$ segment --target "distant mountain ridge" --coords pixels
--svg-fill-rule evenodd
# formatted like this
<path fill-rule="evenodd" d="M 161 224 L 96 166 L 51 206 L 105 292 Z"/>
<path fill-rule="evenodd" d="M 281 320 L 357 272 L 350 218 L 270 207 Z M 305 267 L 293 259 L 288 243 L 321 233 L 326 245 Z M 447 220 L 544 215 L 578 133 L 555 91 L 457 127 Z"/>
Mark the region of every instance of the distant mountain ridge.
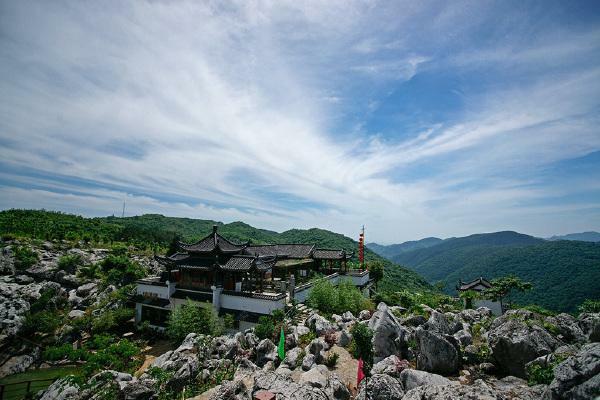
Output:
<path fill-rule="evenodd" d="M 600 233 L 595 231 L 586 231 L 588 232 L 574 233 L 563 235 L 555 235 L 547 239 L 551 241 L 562 240 L 580 241 L 591 242 L 600 242 Z"/>
<path fill-rule="evenodd" d="M 436 237 L 428 237 L 422 239 L 413 241 L 409 241 L 398 244 L 386 245 L 382 245 L 375 243 L 370 243 L 366 244 L 366 247 L 383 257 L 390 259 L 395 256 L 406 252 L 418 249 L 430 247 L 434 245 L 438 244 L 444 240 Z"/>
<path fill-rule="evenodd" d="M 402 253 L 392 257 L 392 261 L 411 269 L 423 276 L 431 283 L 444 281 L 447 293 L 455 293 L 455 285 L 461 279 L 465 281 L 482 276 L 488 279 L 513 274 L 533 283 L 534 287 L 532 291 L 515 296 L 515 300 L 525 303 L 536 303 L 550 309 L 572 312 L 587 298 L 600 298 L 600 249 L 600 243 L 593 243 L 578 241 L 550 241 L 510 231 L 471 235 L 466 237 L 447 239 L 435 245 Z"/>
<path fill-rule="evenodd" d="M 318 228 L 304 229 L 291 229 L 280 233 L 269 230 L 256 228 L 243 222 L 222 223 L 218 221 L 164 216 L 157 214 L 148 214 L 124 218 L 110 217 L 88 218 L 70 214 L 41 210 L 22 210 L 13 209 L 0 211 L 0 235 L 10 235 L 30 237 L 46 240 L 84 240 L 108 242 L 113 241 L 122 241 L 147 246 L 161 245 L 165 249 L 177 234 L 183 241 L 192 242 L 210 233 L 213 225 L 218 225 L 219 232 L 227 238 L 237 242 L 250 241 L 255 244 L 274 243 L 313 243 L 322 248 L 341 248 L 356 255 L 358 243 L 354 240 L 341 234 Z M 385 278 L 380 284 L 381 288 L 393 290 L 404 289 L 433 289 L 425 279 L 414 272 L 397 265 L 366 248 L 365 253 L 365 261 L 382 261 L 385 266 Z"/>

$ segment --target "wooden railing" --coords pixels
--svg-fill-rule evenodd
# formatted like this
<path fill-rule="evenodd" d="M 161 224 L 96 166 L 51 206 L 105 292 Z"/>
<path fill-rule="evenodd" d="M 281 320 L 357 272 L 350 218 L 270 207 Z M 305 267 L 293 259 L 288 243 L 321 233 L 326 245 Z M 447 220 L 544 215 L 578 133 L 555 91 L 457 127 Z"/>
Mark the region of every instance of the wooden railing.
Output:
<path fill-rule="evenodd" d="M 54 377 L 56 378 L 51 378 L 32 380 L 17 382 L 12 383 L 0 384 L 0 400 L 4 400 L 9 398 L 14 399 L 19 399 L 26 398 L 28 394 L 32 394 L 32 388 L 38 387 L 37 391 L 48 386 L 58 379 L 58 377 Z M 38 385 L 43 382 L 51 382 L 47 385 Z"/>

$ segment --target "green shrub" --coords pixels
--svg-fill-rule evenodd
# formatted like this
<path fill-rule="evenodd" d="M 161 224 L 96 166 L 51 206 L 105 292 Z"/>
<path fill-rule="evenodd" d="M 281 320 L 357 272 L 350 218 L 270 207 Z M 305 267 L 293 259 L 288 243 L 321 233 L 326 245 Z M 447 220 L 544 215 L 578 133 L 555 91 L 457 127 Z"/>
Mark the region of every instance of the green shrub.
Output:
<path fill-rule="evenodd" d="M 373 305 L 351 282 L 344 280 L 337 287 L 326 280 L 322 280 L 315 283 L 308 297 L 307 302 L 309 306 L 318 310 L 326 314 L 330 314 L 334 313 L 341 314 L 347 311 L 351 311 L 354 315 L 365 309 L 372 309 Z"/>
<path fill-rule="evenodd" d="M 105 279 L 106 283 L 121 286 L 130 284 L 145 276 L 145 270 L 138 264 L 131 261 L 126 255 L 115 255 L 111 254 L 100 262 L 100 268 L 105 274 Z"/>
<path fill-rule="evenodd" d="M 303 348 L 312 342 L 312 340 L 316 339 L 317 337 L 315 332 L 311 331 L 309 333 L 300 336 L 298 342 L 298 346 L 302 348 Z"/>
<path fill-rule="evenodd" d="M 132 309 L 124 307 L 120 307 L 113 310 L 107 310 L 98 316 L 93 318 L 91 321 L 91 328 L 92 332 L 97 333 L 116 331 L 122 331 L 126 326 L 126 322 L 134 316 L 135 311 Z"/>
<path fill-rule="evenodd" d="M 339 354 L 331 351 L 325 360 L 325 365 L 329 368 L 334 368 L 336 365 L 339 358 Z"/>
<path fill-rule="evenodd" d="M 233 329 L 235 324 L 235 318 L 233 314 L 227 313 L 222 318 L 223 327 L 226 329 Z"/>
<path fill-rule="evenodd" d="M 538 305 L 533 304 L 521 307 L 522 309 L 530 311 L 540 315 L 547 316 L 552 316 L 556 315 L 556 313 L 552 311 Z"/>
<path fill-rule="evenodd" d="M 57 329 L 61 325 L 62 319 L 60 315 L 57 311 L 49 311 L 45 310 L 39 312 L 27 314 L 22 327 L 22 333 L 27 335 L 44 334 L 54 334 Z"/>
<path fill-rule="evenodd" d="M 272 318 L 269 316 L 260 316 L 257 324 L 254 328 L 254 332 L 258 338 L 262 340 L 267 338 L 272 340 L 274 336 L 275 329 L 275 325 Z"/>
<path fill-rule="evenodd" d="M 373 364 L 373 350 L 372 345 L 373 331 L 364 324 L 357 323 L 353 325 L 351 330 L 352 338 L 351 346 L 350 347 L 354 357 L 363 360 L 363 369 L 366 375 L 369 374 Z"/>
<path fill-rule="evenodd" d="M 38 262 L 39 258 L 38 253 L 29 247 L 25 246 L 19 246 L 14 248 L 15 266 L 17 269 L 22 270 L 27 269 L 34 265 Z"/>
<path fill-rule="evenodd" d="M 141 352 L 139 347 L 134 343 L 126 339 L 123 339 L 104 348 L 100 349 L 95 353 L 90 353 L 83 367 L 85 374 L 89 376 L 102 369 L 111 369 L 119 371 L 134 372 L 141 363 L 139 356 Z"/>
<path fill-rule="evenodd" d="M 58 268 L 65 271 L 69 273 L 74 273 L 78 267 L 83 265 L 83 257 L 79 254 L 74 254 L 70 255 L 65 255 L 59 258 L 58 263 Z"/>
<path fill-rule="evenodd" d="M 167 334 L 174 341 L 179 342 L 183 340 L 188 334 L 193 332 L 200 334 L 216 335 L 220 333 L 220 325 L 217 317 L 211 309 L 198 306 L 188 300 L 186 304 L 177 306 L 171 313 L 167 325 Z"/>
<path fill-rule="evenodd" d="M 558 364 L 565 360 L 566 356 L 564 355 L 555 355 L 553 361 L 548 363 L 545 365 L 534 364 L 530 365 L 526 368 L 526 372 L 528 380 L 529 385 L 534 386 L 532 385 L 543 384 L 548 385 L 553 381 L 554 377 L 554 370 Z"/>
<path fill-rule="evenodd" d="M 600 300 L 597 300 L 587 299 L 578 307 L 578 311 L 581 313 L 600 313 Z"/>

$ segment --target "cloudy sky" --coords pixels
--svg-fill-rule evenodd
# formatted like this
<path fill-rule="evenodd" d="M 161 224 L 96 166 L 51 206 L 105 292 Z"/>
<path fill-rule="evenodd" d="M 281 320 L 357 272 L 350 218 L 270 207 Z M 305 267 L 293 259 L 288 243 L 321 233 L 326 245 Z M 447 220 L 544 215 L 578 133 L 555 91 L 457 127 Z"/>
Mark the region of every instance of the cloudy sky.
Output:
<path fill-rule="evenodd" d="M 231 222 L 238 220 L 277 231 L 317 226 L 357 237 L 360 226 L 366 224 L 367 240 L 391 243 L 433 235 L 443 237 L 510 229 L 539 236 L 600 229 L 600 2 L 537 1 L 409 2 L 348 1 L 305 2 L 295 1 L 253 2 L 0 1 L 0 208 L 44 208 L 94 216 L 120 214 L 125 199 L 128 214 L 157 213 Z"/>

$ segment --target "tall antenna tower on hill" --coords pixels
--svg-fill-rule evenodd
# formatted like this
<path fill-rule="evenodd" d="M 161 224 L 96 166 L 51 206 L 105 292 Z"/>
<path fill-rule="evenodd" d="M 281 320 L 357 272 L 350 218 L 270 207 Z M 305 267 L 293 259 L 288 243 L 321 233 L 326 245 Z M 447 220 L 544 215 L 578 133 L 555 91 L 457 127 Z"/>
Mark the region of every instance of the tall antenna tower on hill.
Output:
<path fill-rule="evenodd" d="M 124 218 L 125 208 L 126 202 L 124 199 L 123 205 L 122 214 L 121 218 Z"/>

